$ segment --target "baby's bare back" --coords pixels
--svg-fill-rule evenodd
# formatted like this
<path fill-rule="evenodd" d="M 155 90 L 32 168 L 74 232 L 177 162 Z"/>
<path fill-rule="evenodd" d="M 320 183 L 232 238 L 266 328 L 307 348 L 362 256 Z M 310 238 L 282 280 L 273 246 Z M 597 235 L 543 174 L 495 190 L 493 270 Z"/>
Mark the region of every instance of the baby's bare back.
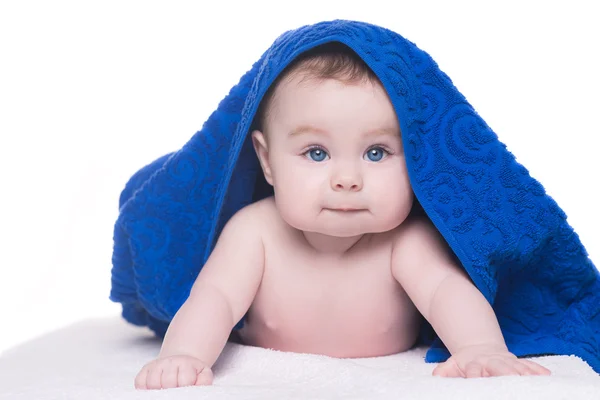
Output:
<path fill-rule="evenodd" d="M 336 357 L 369 357 L 393 354 L 409 349 L 415 341 L 422 318 L 402 288 L 393 277 L 390 268 L 393 232 L 366 235 L 344 257 L 319 254 L 308 245 L 302 234 L 285 223 L 278 214 L 272 199 L 266 199 L 258 210 L 265 214 L 262 218 L 264 222 L 262 234 L 265 251 L 265 262 L 263 278 L 253 302 L 248 312 L 244 327 L 238 333 L 245 344 L 286 351 L 321 354 Z"/>

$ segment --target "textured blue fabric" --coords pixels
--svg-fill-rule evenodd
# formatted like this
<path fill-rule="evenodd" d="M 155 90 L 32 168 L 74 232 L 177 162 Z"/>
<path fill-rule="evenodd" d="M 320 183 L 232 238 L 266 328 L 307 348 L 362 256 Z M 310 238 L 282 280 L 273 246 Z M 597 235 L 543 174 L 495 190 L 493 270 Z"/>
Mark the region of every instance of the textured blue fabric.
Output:
<path fill-rule="evenodd" d="M 301 53 L 322 43 L 338 41 L 352 48 L 377 75 L 388 93 L 400 122 L 410 180 L 416 196 L 428 216 L 446 240 L 479 289 L 493 306 L 510 350 L 518 355 L 555 354 L 575 354 L 600 372 L 600 274 L 589 258 L 577 235 L 566 221 L 566 216 L 544 189 L 513 156 L 430 56 L 410 41 L 389 30 L 362 22 L 335 20 L 302 27 L 282 34 L 224 98 L 202 127 L 179 151 L 163 156 L 138 171 L 127 184 L 120 197 L 120 213 L 115 225 L 111 299 L 122 304 L 124 318 L 132 324 L 150 327 L 158 336 L 163 336 L 170 320 L 187 297 L 194 280 L 207 259 L 224 224 L 237 210 L 272 193 L 264 181 L 248 132 L 261 98 L 282 69 Z M 425 356 L 428 362 L 444 361 L 450 355 L 437 337 Z"/>

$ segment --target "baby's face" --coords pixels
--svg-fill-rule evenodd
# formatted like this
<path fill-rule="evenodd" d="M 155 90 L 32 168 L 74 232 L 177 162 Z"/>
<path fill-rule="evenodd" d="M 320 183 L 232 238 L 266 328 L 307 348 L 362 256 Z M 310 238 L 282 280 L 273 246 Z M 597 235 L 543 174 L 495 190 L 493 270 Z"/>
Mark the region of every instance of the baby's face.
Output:
<path fill-rule="evenodd" d="M 268 120 L 268 165 L 270 170 L 265 175 L 274 188 L 275 201 L 282 217 L 292 226 L 300 230 L 341 237 L 349 237 L 369 232 L 383 232 L 394 228 L 404 221 L 411 209 L 413 196 L 407 173 L 397 117 L 384 89 L 371 83 L 347 84 L 334 80 L 300 82 L 297 77 L 285 81 L 277 89 L 271 113 Z"/>

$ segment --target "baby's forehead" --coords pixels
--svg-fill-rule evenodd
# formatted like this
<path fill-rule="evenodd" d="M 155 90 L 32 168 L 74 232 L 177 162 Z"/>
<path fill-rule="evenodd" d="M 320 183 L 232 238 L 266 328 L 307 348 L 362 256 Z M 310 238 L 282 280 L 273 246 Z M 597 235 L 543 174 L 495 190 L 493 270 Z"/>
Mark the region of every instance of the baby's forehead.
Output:
<path fill-rule="evenodd" d="M 328 91 L 332 91 L 341 90 L 348 87 L 360 87 L 379 88 L 385 92 L 383 85 L 376 81 L 373 81 L 367 78 L 350 80 L 340 77 L 324 78 L 310 71 L 299 70 L 301 71 L 293 71 L 275 83 L 269 97 L 265 97 L 263 101 L 267 115 L 275 111 L 282 101 L 282 96 L 287 96 L 293 98 L 300 90 L 305 95 L 309 95 L 319 96 L 323 93 L 316 92 L 312 93 L 312 89 L 327 87 Z"/>

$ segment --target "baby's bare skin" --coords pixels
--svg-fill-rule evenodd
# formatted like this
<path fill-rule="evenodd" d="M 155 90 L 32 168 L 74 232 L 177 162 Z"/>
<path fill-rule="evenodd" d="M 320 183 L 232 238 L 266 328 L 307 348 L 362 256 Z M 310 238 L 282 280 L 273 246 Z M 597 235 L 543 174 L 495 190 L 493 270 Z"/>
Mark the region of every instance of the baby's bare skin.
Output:
<path fill-rule="evenodd" d="M 240 331 L 240 336 L 245 344 L 285 351 L 322 354 L 334 357 L 369 357 L 393 354 L 407 350 L 415 343 L 421 319 L 420 314 L 392 274 L 391 265 L 392 238 L 396 230 L 377 234 L 366 234 L 343 256 L 321 254 L 308 244 L 303 234 L 289 226 L 279 215 L 272 197 L 264 200 L 255 210 L 261 214 L 265 229 L 260 232 L 263 238 L 266 260 L 261 284 L 248 313 L 245 325 Z"/>
<path fill-rule="evenodd" d="M 156 389 L 192 385 L 211 385 L 213 378 L 212 367 L 225 345 L 231 330 L 238 320 L 247 313 L 247 322 L 240 332 L 245 344 L 284 351 L 319 354 L 335 357 L 376 357 L 402 352 L 415 344 L 422 312 L 451 347 L 452 357 L 434 369 L 434 376 L 468 377 L 519 374 L 524 375 L 549 374 L 548 370 L 529 360 L 519 360 L 507 350 L 490 308 L 458 267 L 449 265 L 432 227 L 422 219 L 409 216 L 397 228 L 383 233 L 362 235 L 352 246 L 341 254 L 316 252 L 303 238 L 306 234 L 287 225 L 279 216 L 272 197 L 246 207 L 232 218 L 195 283 L 189 296 L 172 321 L 158 358 L 145 365 L 136 377 L 135 386 L 140 389 Z M 399 281 L 409 282 L 405 292 Z M 473 319 L 472 315 L 482 315 L 482 320 Z"/>
<path fill-rule="evenodd" d="M 227 224 L 214 250 L 197 279 L 188 300 L 183 304 L 170 325 L 159 357 L 145 365 L 136 377 L 135 386 L 140 389 L 156 389 L 195 385 L 210 385 L 213 379 L 211 368 L 223 349 L 233 325 L 245 314 L 247 319 L 239 334 L 244 344 L 283 351 L 318 354 L 342 358 L 377 357 L 406 351 L 415 343 L 422 317 L 392 273 L 392 252 L 394 241 L 401 227 L 382 233 L 370 233 L 348 238 L 346 242 L 338 240 L 331 246 L 321 243 L 319 250 L 307 240 L 304 232 L 292 227 L 281 218 L 272 196 L 243 208 Z M 323 212 L 349 213 L 345 211 L 323 210 Z"/>

